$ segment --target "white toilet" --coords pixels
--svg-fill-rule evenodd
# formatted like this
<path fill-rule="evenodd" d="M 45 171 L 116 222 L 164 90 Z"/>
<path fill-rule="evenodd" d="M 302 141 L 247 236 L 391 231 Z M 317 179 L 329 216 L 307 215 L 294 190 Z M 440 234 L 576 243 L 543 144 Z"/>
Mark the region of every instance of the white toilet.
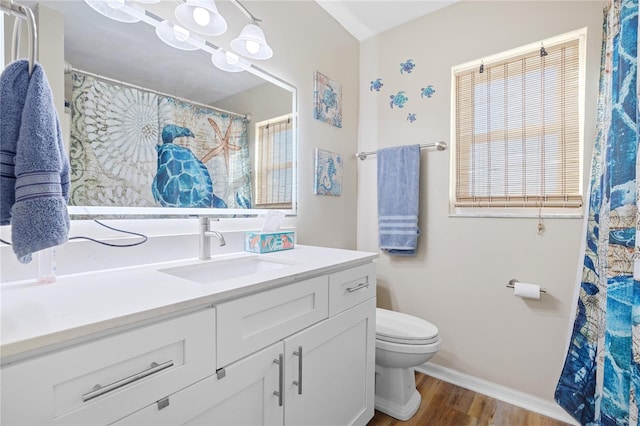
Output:
<path fill-rule="evenodd" d="M 421 401 L 421 396 L 416 389 L 414 372 L 414 368 L 426 362 L 436 354 L 440 346 L 440 341 L 437 327 L 427 321 L 410 315 L 384 309 L 377 308 L 376 314 L 375 391 L 375 409 L 395 418 L 404 421 L 410 418 L 416 413 Z"/>

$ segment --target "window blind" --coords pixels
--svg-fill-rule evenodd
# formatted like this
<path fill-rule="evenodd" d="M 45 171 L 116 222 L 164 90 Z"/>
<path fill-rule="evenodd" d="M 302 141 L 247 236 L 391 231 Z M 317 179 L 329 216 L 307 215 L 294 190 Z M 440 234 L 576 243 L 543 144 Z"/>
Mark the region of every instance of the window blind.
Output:
<path fill-rule="evenodd" d="M 480 67 L 455 73 L 455 180 L 456 178 L 454 207 L 578 207 L 582 205 L 580 174 L 579 89 L 579 40 L 575 39 L 552 47 L 545 47 L 547 55 L 536 49 L 518 56 L 486 64 Z"/>
<path fill-rule="evenodd" d="M 292 126 L 290 117 L 285 118 L 258 126 L 256 166 L 256 193 L 255 208 L 291 208 L 292 204 L 293 173 L 292 166 Z"/>

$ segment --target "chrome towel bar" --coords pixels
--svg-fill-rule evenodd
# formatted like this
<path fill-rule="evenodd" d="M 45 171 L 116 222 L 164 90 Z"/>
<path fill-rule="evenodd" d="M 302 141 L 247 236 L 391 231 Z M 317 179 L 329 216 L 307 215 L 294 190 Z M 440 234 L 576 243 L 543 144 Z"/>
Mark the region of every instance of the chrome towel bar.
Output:
<path fill-rule="evenodd" d="M 420 149 L 423 149 L 432 147 L 436 147 L 437 150 L 440 151 L 446 150 L 447 146 L 446 142 L 442 141 L 439 141 L 439 142 L 423 144 L 420 145 Z M 374 155 L 378 152 L 376 151 L 372 151 L 368 152 L 359 152 L 355 154 L 360 160 L 364 160 L 366 159 L 368 155 Z"/>

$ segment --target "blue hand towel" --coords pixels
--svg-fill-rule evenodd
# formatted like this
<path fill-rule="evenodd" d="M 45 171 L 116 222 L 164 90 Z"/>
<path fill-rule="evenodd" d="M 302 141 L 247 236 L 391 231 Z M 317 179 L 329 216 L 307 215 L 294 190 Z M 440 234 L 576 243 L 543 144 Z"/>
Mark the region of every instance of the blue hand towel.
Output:
<path fill-rule="evenodd" d="M 390 255 L 399 256 L 415 256 L 417 252 L 417 244 L 420 231 L 418 227 L 420 148 L 418 144 L 398 147 L 378 149 L 377 154 L 378 221 L 380 249 Z"/>
<path fill-rule="evenodd" d="M 13 249 L 21 263 L 29 263 L 34 252 L 65 243 L 68 239 L 69 221 L 67 206 L 70 179 L 68 159 L 64 147 L 59 119 L 54 106 L 52 93 L 43 68 L 35 63 L 32 74 L 28 75 L 28 61 L 20 60 L 9 65 L 0 78 L 1 90 L 0 128 L 2 132 L 2 164 L 8 163 L 14 152 L 13 164 L 15 183 L 13 192 L 9 185 L 11 179 L 9 175 L 10 164 L 3 168 L 2 205 L 2 220 L 4 225 L 8 219 L 12 227 Z M 6 217 L 5 203 L 12 203 L 10 217 Z M 20 122 L 16 123 L 15 115 L 20 112 Z M 15 124 L 18 124 L 17 139 L 12 139 L 16 134 Z"/>

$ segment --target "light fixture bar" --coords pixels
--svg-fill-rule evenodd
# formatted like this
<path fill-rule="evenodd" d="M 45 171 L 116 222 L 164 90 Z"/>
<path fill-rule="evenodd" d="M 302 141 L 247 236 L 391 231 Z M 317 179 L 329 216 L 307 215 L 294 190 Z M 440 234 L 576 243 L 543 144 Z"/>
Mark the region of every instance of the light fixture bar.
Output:
<path fill-rule="evenodd" d="M 257 18 L 243 5 L 237 0 L 231 0 L 229 1 L 238 7 L 252 22 L 261 22 L 263 21 Z"/>

